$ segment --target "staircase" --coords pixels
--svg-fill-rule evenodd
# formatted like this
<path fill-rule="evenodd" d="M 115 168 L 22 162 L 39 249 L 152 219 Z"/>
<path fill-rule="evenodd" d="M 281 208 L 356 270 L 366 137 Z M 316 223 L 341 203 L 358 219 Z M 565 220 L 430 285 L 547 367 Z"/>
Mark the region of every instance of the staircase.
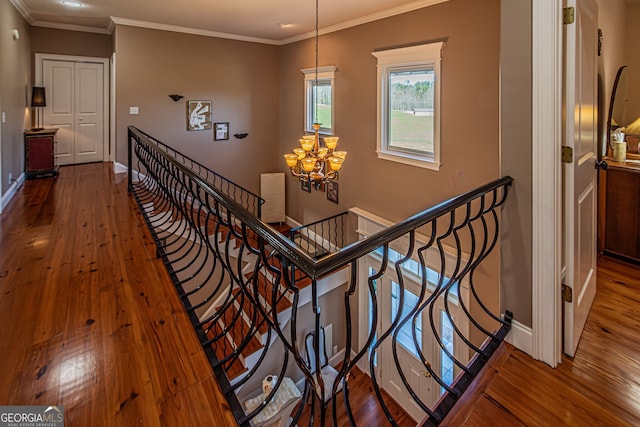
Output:
<path fill-rule="evenodd" d="M 270 403 L 276 401 L 285 379 L 304 382 L 302 401 L 292 418 L 295 425 L 307 407 L 311 408 L 310 425 L 353 425 L 363 421 L 362 414 L 353 412 L 349 386 L 358 367 L 366 368 L 377 403 L 392 426 L 402 417 L 395 413 L 374 366 L 379 349 L 392 348 L 394 356 L 402 345 L 400 333 L 405 325 L 414 324 L 421 315 L 430 327 L 420 332 L 453 362 L 453 383 L 436 365 L 445 357 L 417 351 L 418 371 L 395 358 L 384 368 L 398 375 L 392 386 L 412 399 L 424 415 L 422 426 L 438 426 L 506 337 L 511 327 L 511 312 L 496 313 L 489 309 L 495 301 L 482 299 L 499 295 L 499 281 L 487 274 L 485 260 L 495 248 L 500 235 L 500 214 L 513 179 L 507 177 L 499 178 L 377 231 L 357 226 L 362 240 L 344 245 L 333 235 L 344 234 L 345 217 L 340 215 L 289 233 L 289 238 L 259 219 L 262 199 L 135 128 L 129 127 L 128 184 L 155 240 L 158 256 L 165 264 L 227 402 L 239 425 L 248 426 L 269 410 Z M 323 381 L 319 372 L 312 373 L 299 340 L 311 330 L 318 334 L 329 316 L 341 335 L 338 341 L 347 350 L 340 354 L 338 375 L 329 395 L 316 386 Z M 391 323 L 380 326 L 377 321 L 386 309 L 373 303 L 381 291 L 391 294 L 397 285 L 402 307 L 408 280 L 419 285 L 410 308 L 398 310 Z M 435 404 L 415 391 L 423 383 L 445 392 Z M 470 300 L 456 299 L 461 309 L 454 312 L 446 305 L 450 297 L 460 295 L 460 283 L 468 283 Z M 267 396 L 258 395 L 265 373 L 279 378 Z M 393 268 L 398 280 L 393 285 L 380 280 L 385 270 Z M 320 300 L 321 295 L 341 285 L 345 290 Z M 451 326 L 447 336 L 434 325 L 447 321 Z M 313 340 L 313 352 L 319 365 L 320 340 Z M 336 419 L 338 400 L 344 407 L 344 421 Z M 446 349 L 452 338 L 457 341 L 458 353 Z M 376 254 L 375 268 L 366 267 L 371 254 Z M 342 397 L 337 399 L 337 385 L 342 386 Z M 334 303 L 324 316 L 320 309 Z M 256 402 L 250 411 L 243 402 Z M 416 378 L 426 378 L 416 385 L 412 380 Z"/>
<path fill-rule="evenodd" d="M 271 318 L 277 319 L 282 330 L 291 317 L 291 308 L 295 293 L 288 289 L 294 286 L 298 295 L 299 308 L 311 301 L 311 279 L 299 269 L 292 268 L 293 274 L 283 274 L 284 269 L 279 256 L 269 255 L 267 265 L 261 261 L 257 236 L 251 232 L 245 232 L 237 225 L 230 226 L 219 220 L 219 216 L 209 214 L 200 208 L 199 204 L 184 194 L 176 194 L 172 196 L 182 198 L 185 211 L 176 211 L 172 204 L 157 202 L 167 198 L 146 181 L 140 181 L 135 188 L 136 196 L 141 200 L 144 213 L 153 228 L 161 230 L 160 246 L 169 246 L 169 241 L 178 239 L 199 245 L 206 244 L 201 236 L 206 236 L 209 245 L 215 247 L 220 255 L 229 257 L 230 265 L 242 265 L 234 271 L 244 280 L 230 280 L 215 299 L 210 299 L 204 304 L 191 305 L 193 310 L 198 312 L 198 325 L 207 337 L 202 346 L 210 346 L 232 385 L 244 378 L 259 362 L 265 347 L 277 339 L 277 335 L 273 334 L 262 310 L 269 313 Z M 319 297 L 347 281 L 348 275 L 342 269 L 328 277 L 319 279 Z M 295 242 L 313 256 L 317 256 L 320 248 L 317 237 L 300 232 L 301 227 L 296 227 Z M 168 256 L 175 265 L 180 265 L 180 250 Z M 286 236 L 290 236 L 291 226 L 279 226 L 277 231 Z M 203 289 L 196 288 L 186 292 L 183 298 L 189 299 Z M 180 269 L 175 269 L 182 282 L 192 279 L 190 275 L 181 274 Z M 194 230 L 194 223 L 199 227 L 199 233 Z"/>

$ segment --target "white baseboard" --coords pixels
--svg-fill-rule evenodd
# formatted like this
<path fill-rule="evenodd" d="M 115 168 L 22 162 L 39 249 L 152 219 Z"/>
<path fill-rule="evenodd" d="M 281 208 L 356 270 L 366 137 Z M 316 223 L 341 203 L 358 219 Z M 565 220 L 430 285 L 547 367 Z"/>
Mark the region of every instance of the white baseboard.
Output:
<path fill-rule="evenodd" d="M 117 174 L 123 173 L 127 173 L 128 169 L 128 167 L 127 166 L 117 162 L 114 162 L 114 173 Z"/>
<path fill-rule="evenodd" d="M 532 355 L 533 346 L 533 342 L 532 329 L 514 320 L 512 323 L 512 327 L 506 338 L 506 341 L 527 354 Z"/>
<path fill-rule="evenodd" d="M 345 352 L 344 348 L 335 353 L 333 356 L 329 358 L 329 364 L 334 367 L 339 363 L 343 361 Z"/>
<path fill-rule="evenodd" d="M 288 216 L 286 216 L 286 223 L 293 228 L 294 228 L 304 225 L 300 223 Z"/>
<path fill-rule="evenodd" d="M 18 179 L 11 184 L 8 189 L 2 197 L 0 203 L 0 214 L 13 198 L 19 189 L 23 184 L 26 178 L 24 171 L 18 178 Z"/>

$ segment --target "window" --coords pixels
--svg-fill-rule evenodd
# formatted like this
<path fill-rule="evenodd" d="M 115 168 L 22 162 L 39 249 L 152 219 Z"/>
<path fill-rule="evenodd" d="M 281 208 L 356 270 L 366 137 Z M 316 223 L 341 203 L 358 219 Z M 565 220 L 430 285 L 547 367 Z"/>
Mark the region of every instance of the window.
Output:
<path fill-rule="evenodd" d="M 314 132 L 312 126 L 316 121 L 321 124 L 320 133 L 327 134 L 333 134 L 334 124 L 334 86 L 336 66 L 318 67 L 317 79 L 316 83 L 316 69 L 314 68 L 300 70 L 305 74 L 305 120 L 304 129 L 308 132 Z"/>
<path fill-rule="evenodd" d="M 379 158 L 400 162 L 426 168 L 438 170 L 440 165 L 440 131 L 439 127 L 440 77 L 440 56 L 443 42 L 427 44 L 383 51 L 373 52 L 378 64 L 378 125 L 377 152 Z"/>
<path fill-rule="evenodd" d="M 413 316 L 403 325 L 398 334 L 398 342 L 409 352 L 417 358 L 418 354 L 417 347 L 422 348 L 422 311 L 417 314 L 415 329 L 416 333 L 417 348 L 413 338 L 412 323 Z M 418 296 L 404 288 L 404 299 L 402 308 L 400 308 L 400 285 L 392 280 L 391 301 L 391 322 L 398 316 L 398 311 L 401 312 L 400 319 L 404 319 L 417 305 L 419 300 Z"/>
<path fill-rule="evenodd" d="M 451 357 L 447 353 L 454 355 L 454 329 L 448 314 L 444 311 L 441 311 L 441 317 L 440 336 L 443 344 L 447 351 L 441 348 L 441 361 L 440 378 L 448 385 L 452 385 L 454 378 L 454 363 Z M 441 387 L 441 395 L 446 391 L 444 387 Z"/>
<path fill-rule="evenodd" d="M 414 259 L 410 259 L 401 265 L 401 269 L 404 273 L 408 273 L 410 278 L 412 274 L 415 276 L 414 281 L 419 282 L 422 277 L 422 264 Z M 439 282 L 440 278 L 440 274 L 437 271 L 425 266 L 427 277 L 427 281 L 430 291 L 434 290 Z M 388 250 L 388 258 L 390 263 L 395 267 L 395 263 L 404 257 L 404 255 L 390 248 Z M 457 298 L 459 294 L 459 286 L 458 282 L 454 282 L 450 287 L 450 298 L 452 296 Z M 379 255 L 380 259 L 382 258 L 384 249 L 381 246 L 374 250 L 375 254 Z M 448 285 L 451 278 L 445 276 L 443 280 L 443 285 Z M 457 303 L 454 299 L 451 301 Z"/>

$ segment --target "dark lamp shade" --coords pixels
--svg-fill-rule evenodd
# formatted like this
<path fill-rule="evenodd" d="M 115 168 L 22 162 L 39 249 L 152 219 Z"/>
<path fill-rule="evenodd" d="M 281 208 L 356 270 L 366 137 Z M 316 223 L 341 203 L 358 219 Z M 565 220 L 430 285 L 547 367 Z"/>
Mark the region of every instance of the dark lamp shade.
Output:
<path fill-rule="evenodd" d="M 46 107 L 45 87 L 33 87 L 31 105 L 33 107 Z"/>

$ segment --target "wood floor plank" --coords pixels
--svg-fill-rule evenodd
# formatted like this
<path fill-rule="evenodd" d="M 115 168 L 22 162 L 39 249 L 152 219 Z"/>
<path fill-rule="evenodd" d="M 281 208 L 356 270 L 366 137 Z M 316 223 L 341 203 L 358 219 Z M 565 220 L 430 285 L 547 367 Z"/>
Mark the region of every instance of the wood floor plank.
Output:
<path fill-rule="evenodd" d="M 636 266 L 601 256 L 598 263 L 597 293 L 574 359 L 565 356 L 557 369 L 553 369 L 541 362 L 535 361 L 521 351 L 514 349 L 508 359 L 499 366 L 487 365 L 490 378 L 478 379 L 478 385 L 463 399 L 473 403 L 454 407 L 444 425 L 500 425 L 505 419 L 518 425 L 539 426 L 635 426 L 640 425 L 640 344 L 637 338 L 640 328 L 640 269 Z M 490 424 L 486 424 L 488 417 L 492 420 Z"/>
<path fill-rule="evenodd" d="M 526 425 L 502 406 L 495 401 L 486 396 L 482 396 L 480 399 L 476 399 L 474 407 L 474 413 L 478 415 L 460 422 L 456 422 L 448 423 L 448 425 L 463 425 L 466 427 L 524 427 Z"/>
<path fill-rule="evenodd" d="M 107 163 L 61 168 L 60 177 L 27 181 L 0 218 L 0 323 L 7 326 L 0 329 L 0 405 L 64 405 L 68 426 L 107 425 L 111 426 L 152 425 L 234 425 L 233 417 L 213 378 L 211 369 L 163 265 L 147 249 L 148 233 L 127 190 L 123 176 L 115 176 Z"/>

